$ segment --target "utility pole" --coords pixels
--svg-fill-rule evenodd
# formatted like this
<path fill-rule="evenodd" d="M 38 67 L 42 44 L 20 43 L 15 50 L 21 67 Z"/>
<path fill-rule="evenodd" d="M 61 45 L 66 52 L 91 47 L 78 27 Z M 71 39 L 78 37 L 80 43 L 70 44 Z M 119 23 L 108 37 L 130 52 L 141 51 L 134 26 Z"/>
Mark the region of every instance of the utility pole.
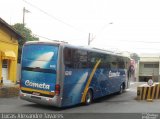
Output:
<path fill-rule="evenodd" d="M 25 26 L 25 13 L 30 13 L 30 11 L 26 9 L 25 8 L 24 6 L 23 9 L 23 26 Z"/>
<path fill-rule="evenodd" d="M 95 38 L 97 34 L 95 35 L 94 35 L 90 33 L 89 32 L 88 39 L 88 47 L 90 44 Z M 114 22 L 109 22 L 111 23 L 108 23 L 101 28 L 98 33 L 102 32 L 106 27 L 106 26 L 114 24 L 112 23 Z"/>
<path fill-rule="evenodd" d="M 23 25 L 24 27 L 25 15 L 25 6 L 23 9 Z"/>
<path fill-rule="evenodd" d="M 93 34 L 89 33 L 88 38 L 88 47 L 93 40 L 94 40 L 96 36 L 93 36 Z"/>
<path fill-rule="evenodd" d="M 90 33 L 89 32 L 88 41 L 88 47 L 90 45 L 91 39 Z"/>

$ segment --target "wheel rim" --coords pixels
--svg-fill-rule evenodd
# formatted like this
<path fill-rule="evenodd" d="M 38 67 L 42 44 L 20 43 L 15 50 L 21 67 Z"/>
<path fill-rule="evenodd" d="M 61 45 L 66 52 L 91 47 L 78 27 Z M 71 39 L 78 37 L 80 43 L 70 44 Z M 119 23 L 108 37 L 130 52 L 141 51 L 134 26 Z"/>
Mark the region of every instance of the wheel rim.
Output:
<path fill-rule="evenodd" d="M 120 93 L 124 92 L 123 91 L 123 85 L 121 85 L 120 88 Z"/>
<path fill-rule="evenodd" d="M 91 100 L 92 96 L 90 92 L 91 91 L 89 91 L 86 96 L 86 103 L 89 104 L 91 103 Z"/>

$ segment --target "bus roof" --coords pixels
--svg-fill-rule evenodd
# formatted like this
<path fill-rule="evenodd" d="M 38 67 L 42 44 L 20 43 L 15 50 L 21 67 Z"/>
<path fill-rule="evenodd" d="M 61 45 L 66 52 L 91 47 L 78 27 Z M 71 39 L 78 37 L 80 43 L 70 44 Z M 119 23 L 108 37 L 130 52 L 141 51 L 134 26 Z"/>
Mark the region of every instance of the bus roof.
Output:
<path fill-rule="evenodd" d="M 128 57 L 119 53 L 108 50 L 102 49 L 97 48 L 88 46 L 79 46 L 68 44 L 64 44 L 63 43 L 64 47 L 73 48 L 77 49 L 75 48 L 80 49 L 90 51 L 103 53 L 106 54 L 114 55 L 128 58 L 130 59 L 130 57 Z"/>
<path fill-rule="evenodd" d="M 79 49 L 91 51 L 96 52 L 100 52 L 101 53 L 114 55 L 119 56 L 125 57 L 130 59 L 130 57 L 125 56 L 119 53 L 114 52 L 109 50 L 101 49 L 93 47 L 87 46 L 78 46 L 70 44 L 67 43 L 67 42 L 55 40 L 53 41 L 29 41 L 24 44 L 24 45 L 35 44 L 46 44 L 59 45 L 65 47 Z"/>
<path fill-rule="evenodd" d="M 23 45 L 34 44 L 55 44 L 59 45 L 63 43 L 66 43 L 67 45 L 67 42 L 55 40 L 53 41 L 28 41 Z"/>

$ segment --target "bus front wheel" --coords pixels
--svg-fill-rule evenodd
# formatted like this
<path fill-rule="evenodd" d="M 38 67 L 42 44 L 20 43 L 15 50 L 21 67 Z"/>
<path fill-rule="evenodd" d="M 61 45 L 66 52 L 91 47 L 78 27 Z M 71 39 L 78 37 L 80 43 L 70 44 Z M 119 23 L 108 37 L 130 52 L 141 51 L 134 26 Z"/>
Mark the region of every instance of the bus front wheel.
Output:
<path fill-rule="evenodd" d="M 122 94 L 124 89 L 123 83 L 122 85 L 121 83 L 120 88 L 119 94 Z"/>
<path fill-rule="evenodd" d="M 88 105 L 92 103 L 93 99 L 92 91 L 90 90 L 89 89 L 86 95 L 85 101 L 85 105 Z"/>

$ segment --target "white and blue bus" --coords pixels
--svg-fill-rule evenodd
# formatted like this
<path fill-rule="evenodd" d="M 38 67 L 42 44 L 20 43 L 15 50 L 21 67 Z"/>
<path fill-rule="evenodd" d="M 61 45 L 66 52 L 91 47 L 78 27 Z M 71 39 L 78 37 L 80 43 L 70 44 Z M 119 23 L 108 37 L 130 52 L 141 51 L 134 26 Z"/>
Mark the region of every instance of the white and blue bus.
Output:
<path fill-rule="evenodd" d="M 22 53 L 21 68 L 20 91 L 20 98 L 29 101 L 41 104 L 52 105 L 58 107 L 65 107 L 81 103 L 90 104 L 93 100 L 98 98 L 104 96 L 117 92 L 122 93 L 127 87 L 129 83 L 129 71 L 130 59 L 126 57 L 107 51 L 93 48 L 79 47 L 60 42 L 56 43 L 48 42 L 29 42 L 24 44 Z"/>

